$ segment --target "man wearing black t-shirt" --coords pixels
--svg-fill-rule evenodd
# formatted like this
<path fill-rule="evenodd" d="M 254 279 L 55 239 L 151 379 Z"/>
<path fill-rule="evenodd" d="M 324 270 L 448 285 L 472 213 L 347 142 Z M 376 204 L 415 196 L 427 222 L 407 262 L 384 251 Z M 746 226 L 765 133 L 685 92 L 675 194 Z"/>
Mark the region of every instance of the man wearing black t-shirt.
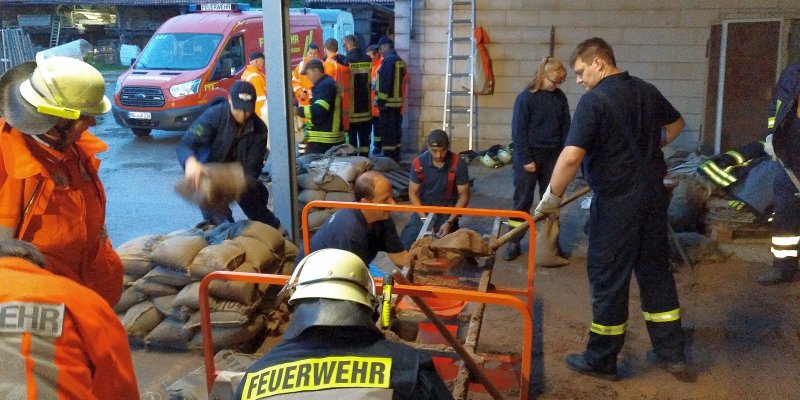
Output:
<path fill-rule="evenodd" d="M 661 147 L 673 141 L 685 126 L 684 119 L 654 86 L 617 68 L 611 45 L 599 38 L 592 38 L 580 43 L 573 53 L 570 63 L 576 74 L 576 82 L 588 90 L 577 105 L 563 151 L 560 155 L 546 193 L 536 209 L 536 214 L 557 215 L 561 198 L 582 162 L 584 175 L 594 193 L 589 216 L 589 244 L 587 256 L 587 266 L 592 298 L 592 320 L 586 352 L 566 356 L 567 367 L 578 372 L 612 380 L 617 380 L 617 356 L 623 347 L 627 322 L 630 280 L 633 272 L 640 289 L 642 310 L 653 348 L 647 357 L 682 381 L 692 381 L 697 377 L 684 356 L 685 339 L 681 326 L 679 303 L 674 279 L 669 269 L 667 230 L 667 194 L 663 185 L 666 168 Z"/>

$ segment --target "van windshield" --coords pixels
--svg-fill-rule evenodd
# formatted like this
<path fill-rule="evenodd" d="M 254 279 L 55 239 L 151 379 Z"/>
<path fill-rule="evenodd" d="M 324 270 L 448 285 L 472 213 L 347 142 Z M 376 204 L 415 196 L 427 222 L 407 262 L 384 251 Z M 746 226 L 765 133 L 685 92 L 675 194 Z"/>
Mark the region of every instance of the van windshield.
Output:
<path fill-rule="evenodd" d="M 167 70 L 194 70 L 203 68 L 208 64 L 222 39 L 222 35 L 216 34 L 181 33 L 156 34 L 149 42 L 142 52 L 133 69 L 146 70 L 150 69 Z"/>

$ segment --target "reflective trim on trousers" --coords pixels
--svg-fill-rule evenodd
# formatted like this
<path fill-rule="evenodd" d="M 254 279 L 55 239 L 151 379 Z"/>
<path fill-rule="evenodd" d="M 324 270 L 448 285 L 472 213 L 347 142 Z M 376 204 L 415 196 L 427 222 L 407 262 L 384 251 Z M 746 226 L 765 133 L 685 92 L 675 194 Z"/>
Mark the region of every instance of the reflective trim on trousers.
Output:
<path fill-rule="evenodd" d="M 613 326 L 606 326 L 593 322 L 591 325 L 590 331 L 596 334 L 605 336 L 620 335 L 624 334 L 627 326 L 627 322 L 619 325 Z"/>
<path fill-rule="evenodd" d="M 676 321 L 680 319 L 680 312 L 679 308 L 674 310 L 657 313 L 653 313 L 643 312 L 644 317 L 645 321 L 656 322 L 671 322 Z"/>

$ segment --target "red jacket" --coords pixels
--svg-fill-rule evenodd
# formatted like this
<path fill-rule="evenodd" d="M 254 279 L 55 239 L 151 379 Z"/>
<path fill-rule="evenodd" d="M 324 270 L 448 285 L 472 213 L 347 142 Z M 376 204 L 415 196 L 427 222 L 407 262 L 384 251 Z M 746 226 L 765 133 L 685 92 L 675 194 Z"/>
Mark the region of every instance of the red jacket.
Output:
<path fill-rule="evenodd" d="M 0 225 L 17 233 L 16 238 L 33 243 L 46 256 L 46 269 L 58 275 L 65 276 L 92 289 L 112 305 L 116 304 L 121 295 L 123 270 L 121 260 L 113 249 L 104 227 L 106 198 L 104 188 L 97 174 L 100 162 L 94 155 L 107 149 L 107 145 L 85 130 L 76 142 L 63 152 L 57 151 L 5 123 L 4 119 L 0 118 Z M 24 210 L 29 203 L 29 211 L 23 218 Z"/>
<path fill-rule="evenodd" d="M 0 322 L 0 392 L 7 399 L 139 399 L 138 389 L 127 337 L 119 319 L 108 304 L 94 292 L 66 278 L 54 275 L 20 258 L 4 257 L 0 261 Z"/>

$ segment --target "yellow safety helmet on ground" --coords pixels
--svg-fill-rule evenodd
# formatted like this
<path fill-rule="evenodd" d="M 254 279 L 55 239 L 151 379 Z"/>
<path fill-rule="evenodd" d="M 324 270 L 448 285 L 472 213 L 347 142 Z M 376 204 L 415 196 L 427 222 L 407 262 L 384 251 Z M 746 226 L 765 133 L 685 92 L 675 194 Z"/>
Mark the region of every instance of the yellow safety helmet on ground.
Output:
<path fill-rule="evenodd" d="M 375 307 L 376 301 L 374 281 L 363 261 L 356 255 L 348 251 L 337 249 L 323 249 L 311 253 L 301 261 L 287 284 L 291 295 L 289 305 L 300 299 L 315 299 L 320 298 L 349 301 L 361 304 L 371 309 Z"/>
<path fill-rule="evenodd" d="M 94 116 L 102 114 L 110 110 L 111 104 L 105 93 L 105 82 L 101 73 L 92 66 L 80 60 L 69 57 L 51 57 L 37 62 L 27 62 L 20 64 L 9 70 L 0 78 L 0 114 L 14 127 L 27 134 L 36 135 L 44 134 L 57 124 L 59 118 L 75 120 L 84 115 Z"/>

